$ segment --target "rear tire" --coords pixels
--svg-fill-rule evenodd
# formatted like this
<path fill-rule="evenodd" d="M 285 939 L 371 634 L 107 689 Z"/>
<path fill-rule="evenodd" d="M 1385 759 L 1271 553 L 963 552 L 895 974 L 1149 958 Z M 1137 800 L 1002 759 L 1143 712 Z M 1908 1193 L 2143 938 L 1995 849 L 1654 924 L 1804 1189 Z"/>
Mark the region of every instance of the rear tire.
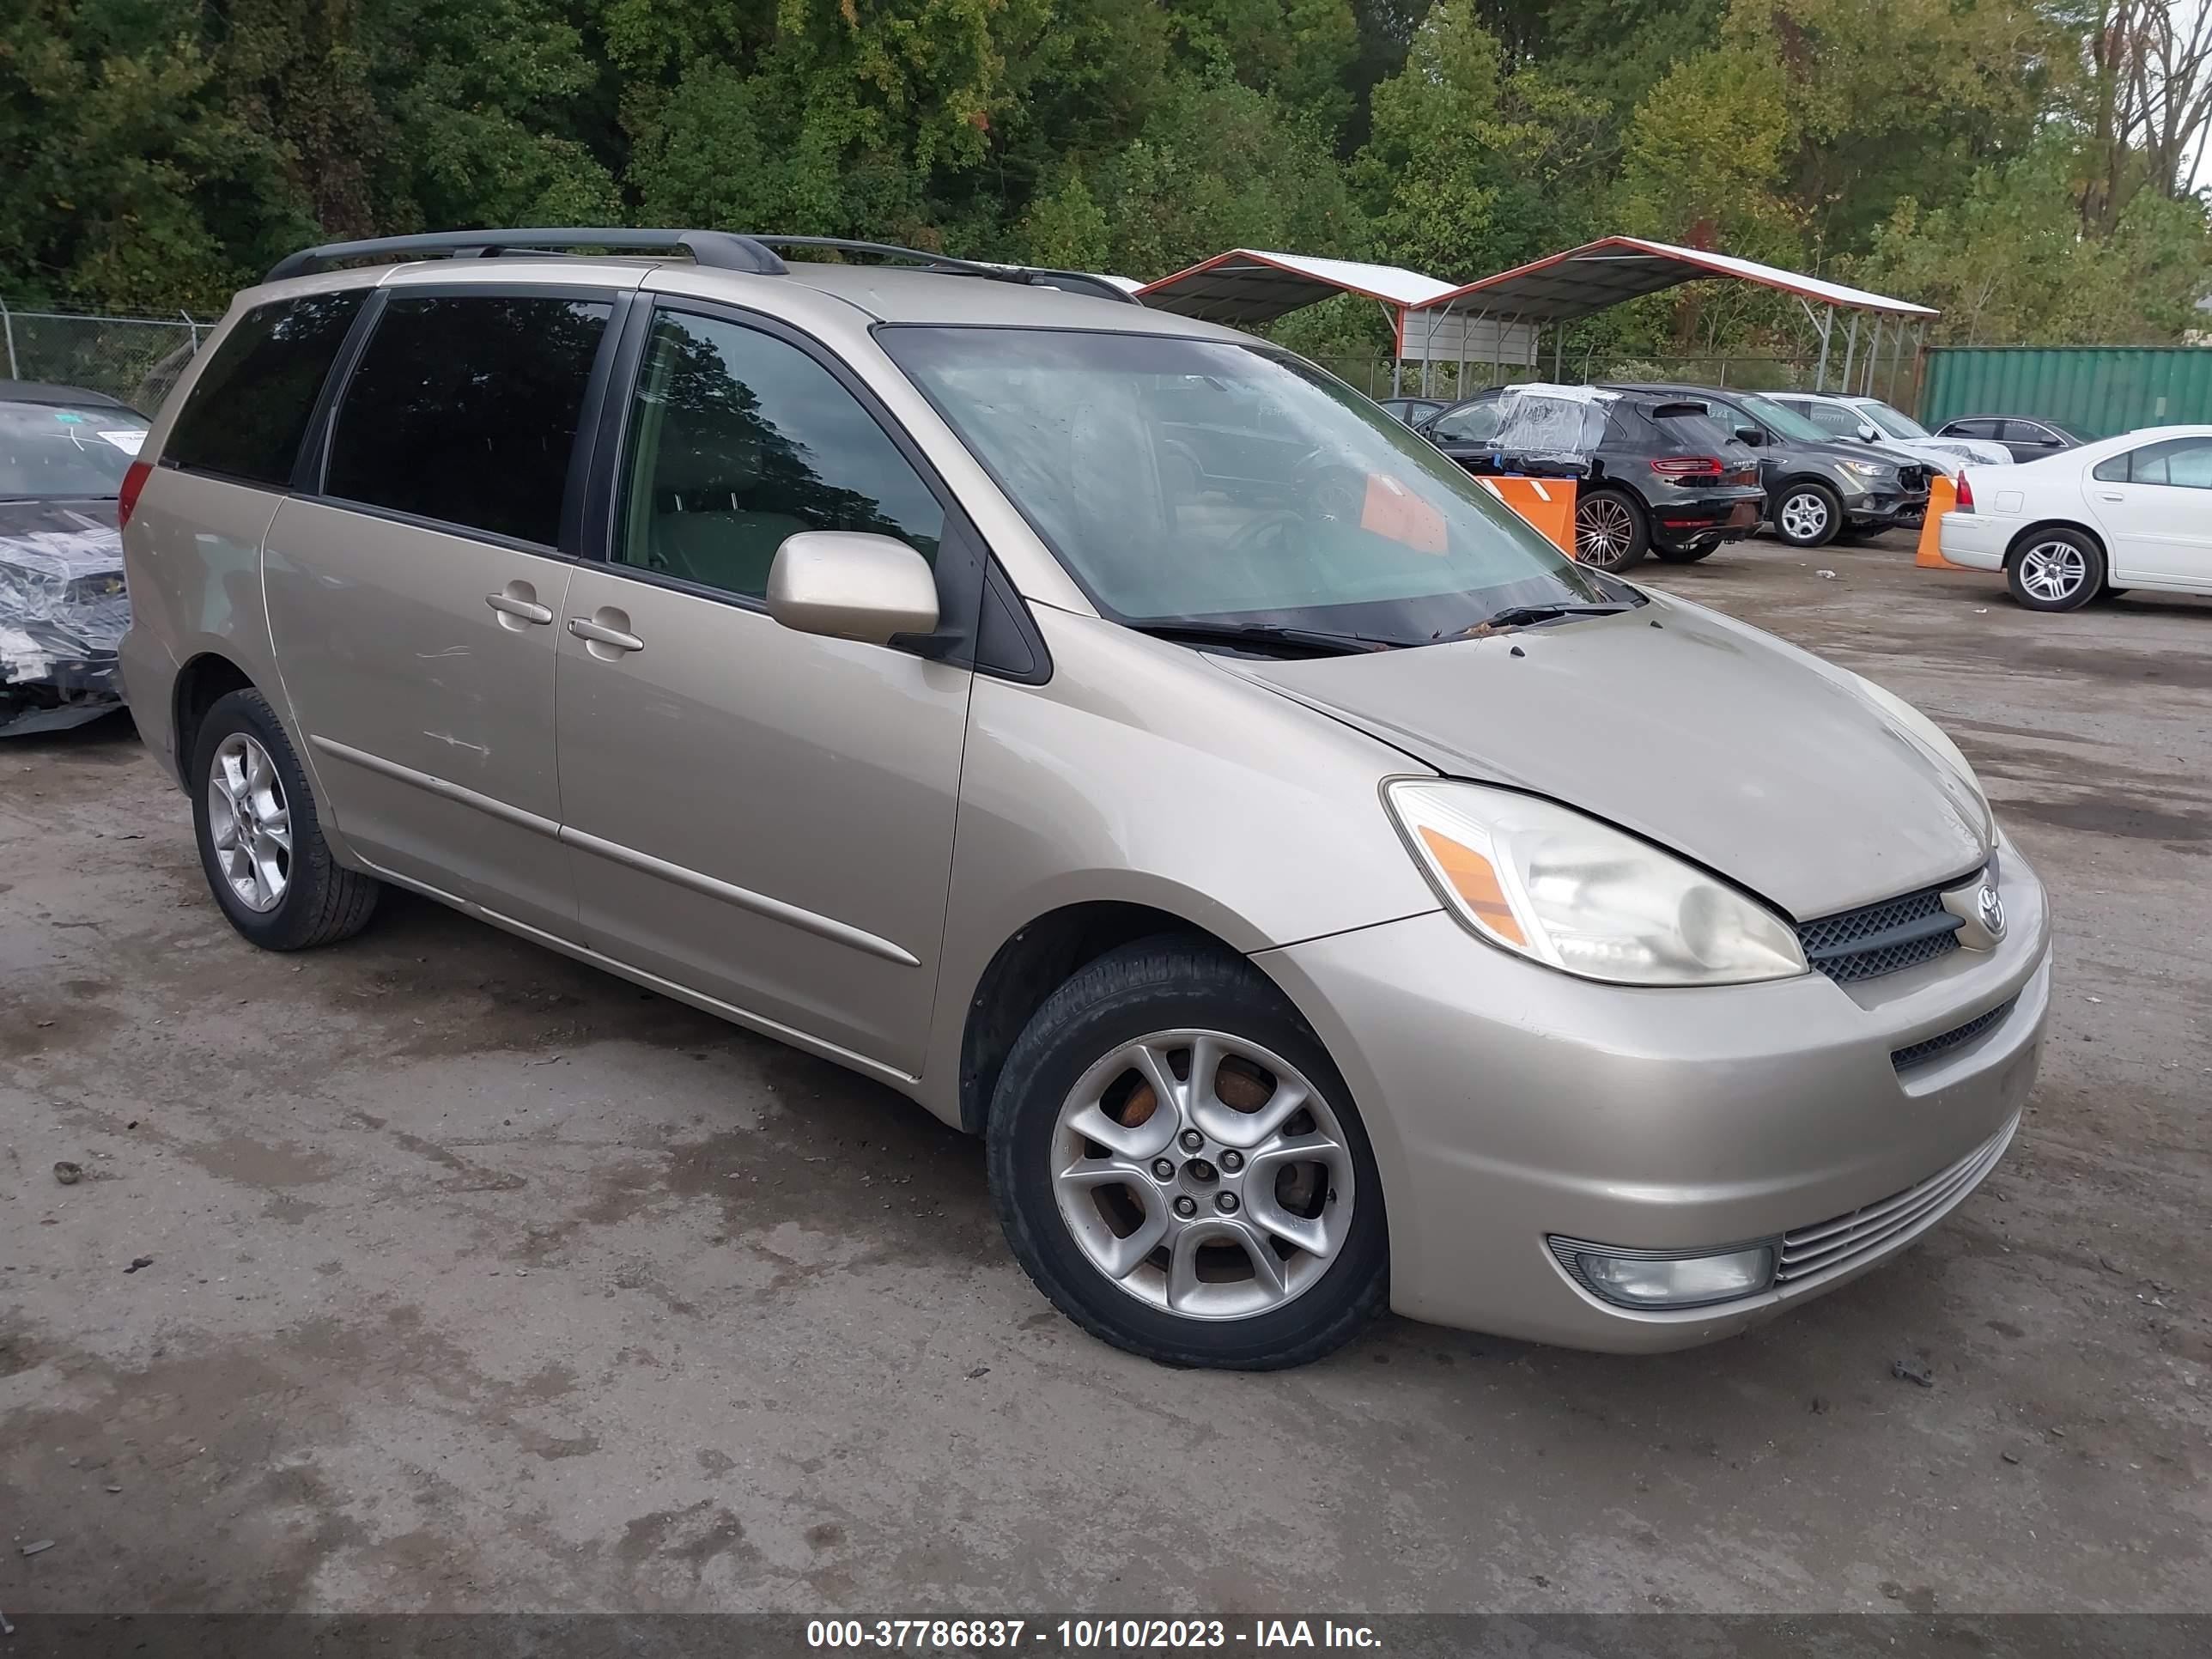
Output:
<path fill-rule="evenodd" d="M 2074 529 L 2055 528 L 2038 532 L 2023 539 L 2007 559 L 2008 586 L 2014 600 L 2027 609 L 2057 612 L 2075 611 L 2098 597 L 2104 588 L 2106 567 L 2104 553 L 2091 538 Z"/>
<path fill-rule="evenodd" d="M 321 832 L 316 801 L 292 744 L 271 707 L 258 691 L 249 688 L 231 692 L 216 701 L 200 723 L 187 775 L 192 793 L 195 830 L 204 874 L 226 918 L 240 935 L 264 950 L 293 951 L 337 942 L 361 931 L 373 915 L 382 889 L 380 882 L 337 864 Z"/>
<path fill-rule="evenodd" d="M 1844 524 L 1839 496 L 1826 485 L 1810 481 L 1801 481 L 1786 485 L 1775 503 L 1771 520 L 1777 536 L 1790 546 L 1805 549 L 1821 547 L 1835 538 Z"/>
<path fill-rule="evenodd" d="M 1388 1254 L 1381 1186 L 1370 1145 L 1344 1081 L 1319 1040 L 1275 986 L 1239 956 L 1204 940 L 1160 935 L 1130 944 L 1085 965 L 1043 1004 L 1016 1042 L 997 1082 L 987 1127 L 987 1160 L 994 1202 L 1015 1258 L 1061 1313 L 1098 1339 L 1165 1365 L 1257 1370 L 1304 1364 L 1346 1343 L 1386 1306 Z"/>
<path fill-rule="evenodd" d="M 1602 488 L 1579 494 L 1575 511 L 1577 561 L 1614 573 L 1640 562 L 1651 544 L 1648 517 L 1641 503 L 1624 490 Z"/>

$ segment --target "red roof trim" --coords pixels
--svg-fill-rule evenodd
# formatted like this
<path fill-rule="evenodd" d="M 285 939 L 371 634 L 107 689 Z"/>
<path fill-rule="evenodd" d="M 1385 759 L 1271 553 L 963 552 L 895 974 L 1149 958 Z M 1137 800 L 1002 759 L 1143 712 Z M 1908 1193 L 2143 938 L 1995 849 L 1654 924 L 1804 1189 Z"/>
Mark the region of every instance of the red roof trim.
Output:
<path fill-rule="evenodd" d="M 1355 294 L 1402 310 L 1410 303 L 1357 285 L 1325 277 L 1248 249 L 1231 249 L 1184 270 L 1146 284 L 1136 290 L 1138 296 L 1164 289 L 1184 279 L 1202 274 L 1231 260 L 1246 259 L 1319 286 Z"/>
<path fill-rule="evenodd" d="M 1615 234 L 1463 285 L 1411 309 L 1449 308 L 1457 300 L 1508 282 L 1512 279 L 1610 249 L 1627 249 L 1672 264 L 1690 266 L 1705 272 L 1787 292 L 1819 303 L 1838 303 L 1828 295 L 1793 283 L 1753 276 L 1700 258 L 1695 253 L 1631 237 Z M 1934 315 L 1920 307 L 1909 310 L 1881 307 L 1893 315 Z"/>

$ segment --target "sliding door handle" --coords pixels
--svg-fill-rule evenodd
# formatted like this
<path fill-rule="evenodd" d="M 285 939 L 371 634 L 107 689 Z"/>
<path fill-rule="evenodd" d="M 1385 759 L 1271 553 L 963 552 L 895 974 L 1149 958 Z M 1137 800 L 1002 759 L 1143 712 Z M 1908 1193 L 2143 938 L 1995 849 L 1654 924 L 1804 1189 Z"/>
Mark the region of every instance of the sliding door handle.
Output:
<path fill-rule="evenodd" d="M 485 594 L 485 602 L 489 607 L 506 617 L 514 617 L 526 623 L 540 625 L 550 624 L 554 614 L 550 608 L 533 601 L 526 584 L 511 584 L 509 591 Z M 512 591 L 514 587 L 523 588 L 521 593 Z"/>
<path fill-rule="evenodd" d="M 567 624 L 569 633 L 586 641 L 592 653 L 604 659 L 642 651 L 645 642 L 637 635 L 626 630 L 627 616 L 620 612 L 611 612 L 624 626 L 594 618 L 571 617 Z M 602 608 L 601 616 L 610 615 L 610 608 Z"/>

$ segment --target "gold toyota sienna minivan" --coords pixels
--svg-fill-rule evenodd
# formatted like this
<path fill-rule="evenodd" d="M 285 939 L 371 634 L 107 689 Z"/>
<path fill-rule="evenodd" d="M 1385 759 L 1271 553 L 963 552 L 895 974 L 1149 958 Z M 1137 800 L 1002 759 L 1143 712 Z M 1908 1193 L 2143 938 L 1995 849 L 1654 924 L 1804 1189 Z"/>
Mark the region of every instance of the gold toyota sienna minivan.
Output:
<path fill-rule="evenodd" d="M 270 950 L 331 944 L 365 925 L 386 884 L 412 890 L 878 1079 L 979 1136 L 1009 1245 L 1045 1296 L 1096 1336 L 1167 1364 L 1262 1369 L 1321 1356 L 1379 1311 L 1593 1350 L 1662 1350 L 1719 1338 L 1864 1273 L 1938 1223 L 2002 1158 L 2034 1080 L 2050 991 L 2046 901 L 1956 747 L 1895 695 L 1721 615 L 1569 561 L 1400 421 L 1267 342 L 1133 304 L 1098 278 L 960 263 L 712 232 L 577 230 L 441 234 L 306 250 L 240 296 L 156 421 L 121 497 L 133 623 L 122 661 L 141 729 L 189 794 L 209 885 L 237 932 Z"/>

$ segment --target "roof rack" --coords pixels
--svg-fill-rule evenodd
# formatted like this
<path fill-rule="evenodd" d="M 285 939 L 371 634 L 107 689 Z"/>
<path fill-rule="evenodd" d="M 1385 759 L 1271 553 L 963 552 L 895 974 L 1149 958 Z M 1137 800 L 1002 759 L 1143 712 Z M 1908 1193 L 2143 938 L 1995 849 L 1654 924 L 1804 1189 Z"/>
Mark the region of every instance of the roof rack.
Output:
<path fill-rule="evenodd" d="M 1060 289 L 1141 305 L 1130 292 L 1091 273 L 963 260 L 902 246 L 823 236 L 764 235 L 697 229 L 640 229 L 613 228 L 538 228 L 431 233 L 325 244 L 294 252 L 272 267 L 264 280 L 273 282 L 324 270 L 346 261 L 409 257 L 495 257 L 502 254 L 591 250 L 685 251 L 701 266 L 763 275 L 787 275 L 788 269 L 775 248 L 810 248 L 913 261 L 933 271 Z"/>
<path fill-rule="evenodd" d="M 741 234 L 710 230 L 606 228 L 538 228 L 427 233 L 326 244 L 295 252 L 271 268 L 265 280 L 272 282 L 319 270 L 348 260 L 413 256 L 493 257 L 504 253 L 586 249 L 668 251 L 682 248 L 702 266 L 769 275 L 782 275 L 787 267 L 761 240 Z"/>
<path fill-rule="evenodd" d="M 749 238 L 771 248 L 800 247 L 863 253 L 914 261 L 937 273 L 970 276 L 1030 286 L 1051 287 L 1141 306 L 1130 292 L 1097 275 L 1078 271 L 962 259 L 902 246 L 822 236 L 759 234 Z"/>

